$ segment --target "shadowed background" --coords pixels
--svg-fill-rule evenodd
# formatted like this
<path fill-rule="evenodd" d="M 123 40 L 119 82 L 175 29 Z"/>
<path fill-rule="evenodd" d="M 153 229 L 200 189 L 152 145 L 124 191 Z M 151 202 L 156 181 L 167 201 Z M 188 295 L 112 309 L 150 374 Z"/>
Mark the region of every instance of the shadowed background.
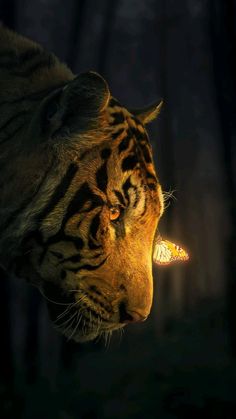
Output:
<path fill-rule="evenodd" d="M 160 97 L 164 97 L 164 106 L 160 117 L 149 128 L 158 175 L 165 191 L 175 191 L 160 225 L 161 235 L 185 246 L 189 251 L 191 258 L 189 263 L 168 268 L 154 268 L 154 302 L 151 316 L 145 323 L 127 327 L 122 338 L 115 335 L 107 348 L 102 342 L 79 345 L 68 341 L 54 331 L 49 320 L 44 301 L 37 291 L 23 282 L 13 278 L 9 282 L 2 274 L 0 282 L 0 321 L 1 325 L 0 362 L 1 371 L 0 388 L 0 418 L 48 418 L 52 419 L 129 418 L 194 419 L 205 413 L 210 418 L 236 418 L 236 338 L 235 181 L 236 159 L 235 155 L 236 15 L 236 2 L 216 0 L 115 0 L 0 0 L 0 19 L 6 25 L 42 44 L 70 66 L 75 73 L 93 69 L 101 73 L 109 83 L 112 94 L 127 107 L 141 107 Z"/>

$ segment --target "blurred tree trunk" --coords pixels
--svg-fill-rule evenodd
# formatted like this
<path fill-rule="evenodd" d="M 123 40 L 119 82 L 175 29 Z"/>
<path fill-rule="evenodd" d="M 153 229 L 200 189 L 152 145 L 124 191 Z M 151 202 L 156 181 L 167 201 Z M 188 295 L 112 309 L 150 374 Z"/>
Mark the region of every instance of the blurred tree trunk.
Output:
<path fill-rule="evenodd" d="M 236 358 L 236 260 L 235 256 L 236 252 L 236 195 L 235 191 L 236 173 L 236 124 L 235 120 L 236 98 L 236 5 L 234 0 L 230 0 L 226 2 L 216 1 L 211 1 L 209 13 L 210 21 L 211 39 L 213 55 L 214 71 L 217 96 L 222 133 L 222 147 L 226 177 L 226 185 L 228 209 L 230 220 L 230 224 L 226 258 L 227 276 L 227 291 L 228 313 L 228 322 L 232 355 Z"/>
<path fill-rule="evenodd" d="M 158 289 L 163 301 L 159 311 L 166 313 L 166 318 L 185 313 L 185 315 L 197 305 L 201 299 L 223 297 L 225 290 L 226 269 L 224 260 L 226 237 L 225 227 L 228 223 L 228 219 L 224 186 L 225 179 L 224 164 L 222 157 L 222 134 L 219 128 L 218 111 L 213 74 L 208 15 L 209 2 L 201 0 L 197 2 L 193 0 L 178 2 L 163 0 L 156 3 L 156 52 L 158 59 L 157 74 L 161 79 L 161 94 L 164 98 L 164 110 L 160 116 L 161 128 L 161 147 L 156 147 L 159 157 L 160 177 L 165 190 L 174 189 L 177 201 L 170 201 L 170 205 L 160 223 L 160 229 L 163 235 L 167 234 L 169 238 L 186 246 L 190 254 L 190 260 L 188 264 L 166 269 L 159 269 Z"/>
<path fill-rule="evenodd" d="M 70 38 L 68 44 L 68 49 L 66 63 L 73 71 L 75 66 L 76 60 L 78 56 L 78 52 L 81 38 L 81 35 L 83 30 L 84 10 L 85 10 L 86 0 L 77 0 L 74 5 L 73 15 L 72 16 L 70 28 Z"/>
<path fill-rule="evenodd" d="M 1 0 L 0 5 L 0 21 L 12 29 L 16 28 L 15 27 L 15 8 L 16 4 L 15 0 Z"/>
<path fill-rule="evenodd" d="M 119 4 L 119 0 L 117 0 L 114 2 L 110 0 L 107 0 L 106 9 L 106 13 L 104 17 L 103 25 L 103 29 L 101 33 L 100 44 L 99 51 L 100 51 L 98 63 L 98 72 L 102 74 L 105 78 L 106 77 L 107 67 L 107 61 L 109 54 L 109 48 L 111 44 L 111 39 L 112 29 L 114 25 L 114 19 L 116 15 L 116 10 Z"/>

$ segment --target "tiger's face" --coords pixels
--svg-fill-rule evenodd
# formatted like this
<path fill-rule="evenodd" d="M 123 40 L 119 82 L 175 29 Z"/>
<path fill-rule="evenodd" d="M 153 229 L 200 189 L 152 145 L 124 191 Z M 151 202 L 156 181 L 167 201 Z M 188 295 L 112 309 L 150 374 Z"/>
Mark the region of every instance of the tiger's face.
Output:
<path fill-rule="evenodd" d="M 64 121 L 62 109 L 63 101 L 57 105 L 53 114 L 46 118 L 50 128 L 49 151 L 53 156 L 53 166 L 47 178 L 40 188 L 30 225 L 24 239 L 28 270 L 47 300 L 50 315 L 56 328 L 70 338 L 80 341 L 87 341 L 120 328 L 128 323 L 145 320 L 150 312 L 153 294 L 152 265 L 152 246 L 159 219 L 163 211 L 163 201 L 161 188 L 154 169 L 151 148 L 144 124 L 155 116 L 159 110 L 156 106 L 143 112 L 130 112 L 111 97 L 104 81 L 94 73 L 87 73 L 85 79 L 89 86 L 98 84 L 92 95 L 87 93 L 91 108 L 97 104 L 96 113 L 90 110 L 82 122 L 82 129 L 78 128 L 77 121 L 80 117 L 73 107 L 73 112 L 66 107 Z M 34 125 L 48 112 L 48 101 L 47 100 L 35 119 Z"/>

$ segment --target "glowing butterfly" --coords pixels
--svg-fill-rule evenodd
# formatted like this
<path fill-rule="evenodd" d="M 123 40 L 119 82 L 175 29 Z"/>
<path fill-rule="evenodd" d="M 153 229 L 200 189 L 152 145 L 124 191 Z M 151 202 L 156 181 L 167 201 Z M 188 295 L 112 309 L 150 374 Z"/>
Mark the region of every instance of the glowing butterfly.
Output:
<path fill-rule="evenodd" d="M 173 262 L 182 261 L 186 261 L 190 258 L 189 257 L 188 253 L 181 247 L 167 240 L 162 239 L 162 238 L 159 234 L 155 240 L 153 255 L 153 261 L 159 265 L 167 265 Z"/>

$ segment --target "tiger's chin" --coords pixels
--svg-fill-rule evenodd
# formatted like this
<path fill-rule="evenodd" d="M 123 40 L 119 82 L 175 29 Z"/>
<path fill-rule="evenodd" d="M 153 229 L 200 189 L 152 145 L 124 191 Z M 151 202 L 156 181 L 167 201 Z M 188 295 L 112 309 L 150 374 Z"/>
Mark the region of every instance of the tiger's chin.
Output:
<path fill-rule="evenodd" d="M 96 311 L 90 307 L 83 308 L 77 305 L 77 303 L 69 300 L 67 302 L 65 298 L 56 303 L 51 300 L 47 300 L 47 307 L 50 318 L 55 329 L 69 340 L 73 340 L 80 343 L 91 341 L 102 338 L 106 341 L 111 335 L 113 331 L 123 328 L 126 324 L 119 322 L 118 318 L 108 319 L 105 320 L 99 315 L 99 306 Z"/>
<path fill-rule="evenodd" d="M 102 338 L 104 337 L 105 341 L 110 338 L 113 331 L 123 328 L 126 325 L 120 321 L 119 311 L 113 309 L 111 304 L 107 297 L 105 298 L 103 294 L 97 289 L 93 288 L 94 293 L 97 292 L 96 296 L 88 293 L 88 290 L 82 291 L 78 289 L 74 292 L 69 293 L 56 286 L 51 283 L 45 283 L 42 293 L 46 299 L 48 311 L 51 320 L 55 329 L 69 340 L 73 340 L 77 342 L 86 342 Z"/>
<path fill-rule="evenodd" d="M 73 340 L 78 343 L 83 343 L 96 340 L 100 340 L 100 338 L 105 338 L 103 339 L 107 340 L 107 338 L 111 336 L 112 332 L 118 330 L 122 329 L 125 325 L 123 324 L 115 324 L 108 327 L 102 327 L 98 329 L 94 330 L 95 329 L 91 329 L 83 330 L 85 329 L 76 330 L 73 328 L 66 330 L 61 329 L 58 327 L 55 328 L 61 333 L 69 340 Z"/>

